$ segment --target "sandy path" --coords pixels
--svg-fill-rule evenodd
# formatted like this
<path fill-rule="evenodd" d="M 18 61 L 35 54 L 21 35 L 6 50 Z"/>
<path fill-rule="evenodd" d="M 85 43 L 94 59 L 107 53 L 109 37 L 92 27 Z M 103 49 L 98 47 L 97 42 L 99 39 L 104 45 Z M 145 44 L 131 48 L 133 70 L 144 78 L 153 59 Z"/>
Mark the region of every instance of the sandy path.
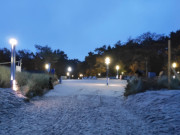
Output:
<path fill-rule="evenodd" d="M 94 81 L 84 81 L 74 80 L 72 81 L 64 81 L 62 85 L 57 85 L 54 90 L 51 91 L 44 96 L 40 98 L 34 98 L 31 102 L 16 109 L 12 109 L 14 111 L 7 115 L 7 117 L 2 119 L 0 130 L 0 134 L 8 134 L 12 135 L 16 134 L 20 135 L 22 134 L 31 135 L 38 135 L 42 134 L 47 135 L 55 134 L 60 135 L 65 134 L 63 135 L 96 134 L 110 135 L 117 134 L 135 134 L 133 135 L 142 134 L 151 134 L 149 126 L 140 118 L 131 113 L 122 106 L 123 99 L 122 95 L 126 82 L 124 81 L 117 81 L 115 80 L 110 82 L 110 86 L 106 86 L 104 80 Z"/>

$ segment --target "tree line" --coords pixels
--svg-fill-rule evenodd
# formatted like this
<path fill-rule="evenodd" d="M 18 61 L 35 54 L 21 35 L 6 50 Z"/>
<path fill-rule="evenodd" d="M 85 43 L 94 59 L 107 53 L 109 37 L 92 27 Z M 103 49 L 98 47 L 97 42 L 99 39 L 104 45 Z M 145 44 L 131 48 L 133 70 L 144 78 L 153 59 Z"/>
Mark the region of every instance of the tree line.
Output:
<path fill-rule="evenodd" d="M 53 50 L 48 46 L 35 45 L 36 51 L 35 53 L 27 50 L 21 50 L 17 51 L 16 59 L 18 60 L 22 59 L 22 66 L 23 70 L 31 72 L 41 72 L 45 71 L 45 66 L 44 68 L 45 63 L 51 63 L 51 68 L 54 68 L 56 75 L 61 76 L 66 75 L 68 66 L 71 66 L 73 70 L 72 73 L 76 79 L 80 73 L 86 76 L 96 76 L 100 73 L 103 78 L 106 74 L 105 57 L 109 56 L 111 60 L 110 67 L 110 76 L 116 76 L 116 71 L 115 66 L 118 65 L 121 67 L 119 73 L 124 73 L 128 75 L 134 75 L 137 71 L 141 71 L 145 76 L 149 72 L 154 72 L 158 75 L 160 71 L 164 71 L 166 74 L 167 68 L 167 61 L 168 41 L 170 38 L 172 45 L 171 43 L 172 51 L 172 61 L 177 61 L 175 62 L 180 63 L 180 30 L 175 32 L 171 32 L 169 36 L 162 35 L 148 32 L 141 35 L 134 39 L 130 38 L 128 40 L 125 44 L 119 41 L 112 47 L 109 45 L 103 45 L 102 47 L 96 48 L 93 52 L 89 52 L 84 61 L 80 61 L 77 59 L 68 59 L 67 55 L 64 51 L 57 49 L 58 50 Z M 7 48 L 2 48 L 0 51 L 0 63 L 10 61 L 10 57 L 11 53 Z"/>

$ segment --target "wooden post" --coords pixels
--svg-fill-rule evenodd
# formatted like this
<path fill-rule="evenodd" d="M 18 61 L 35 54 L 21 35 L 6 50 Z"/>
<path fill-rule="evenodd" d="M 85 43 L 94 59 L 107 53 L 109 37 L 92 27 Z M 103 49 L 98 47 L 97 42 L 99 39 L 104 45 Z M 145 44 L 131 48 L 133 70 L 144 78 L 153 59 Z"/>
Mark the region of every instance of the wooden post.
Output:
<path fill-rule="evenodd" d="M 168 89 L 170 89 L 171 77 L 171 40 L 168 40 Z"/>
<path fill-rule="evenodd" d="M 146 76 L 148 79 L 148 61 L 147 57 L 145 58 L 146 62 Z"/>

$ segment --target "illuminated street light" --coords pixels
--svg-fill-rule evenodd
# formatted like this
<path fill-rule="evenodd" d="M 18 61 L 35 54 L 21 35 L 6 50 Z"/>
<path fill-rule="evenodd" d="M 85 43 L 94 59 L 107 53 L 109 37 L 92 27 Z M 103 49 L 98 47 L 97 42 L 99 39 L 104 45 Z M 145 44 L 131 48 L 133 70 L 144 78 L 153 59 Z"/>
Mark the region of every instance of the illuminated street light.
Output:
<path fill-rule="evenodd" d="M 118 70 L 120 69 L 119 65 L 116 65 L 117 74 L 116 78 L 118 79 Z"/>
<path fill-rule="evenodd" d="M 106 57 L 105 62 L 108 66 L 110 63 L 110 58 L 108 57 Z"/>
<path fill-rule="evenodd" d="M 72 68 L 70 67 L 68 67 L 68 71 L 71 72 L 72 70 Z"/>
<path fill-rule="evenodd" d="M 107 57 L 105 58 L 105 62 L 107 66 L 107 77 L 106 75 L 107 81 L 107 86 L 109 84 L 109 80 L 108 75 L 109 69 L 110 59 L 111 58 Z"/>
<path fill-rule="evenodd" d="M 16 67 L 15 62 L 16 64 L 16 56 L 15 47 L 17 44 L 18 43 L 16 39 L 12 38 L 9 40 L 9 42 L 11 45 L 11 85 L 12 89 L 16 91 L 17 90 L 16 85 L 15 77 Z"/>
<path fill-rule="evenodd" d="M 13 46 L 17 45 L 17 43 L 18 43 L 16 39 L 12 38 L 9 40 L 9 43 Z"/>
<path fill-rule="evenodd" d="M 47 70 L 49 68 L 49 64 L 45 64 L 45 69 Z"/>
<path fill-rule="evenodd" d="M 45 68 L 49 74 L 51 65 L 50 63 L 46 63 L 45 66 Z"/>
<path fill-rule="evenodd" d="M 71 73 L 67 72 L 67 76 L 70 76 L 70 74 Z"/>
<path fill-rule="evenodd" d="M 177 63 L 175 61 L 173 64 L 172 62 L 172 67 L 175 68 L 177 67 Z"/>
<path fill-rule="evenodd" d="M 98 73 L 98 76 L 101 76 L 101 73 Z"/>
<path fill-rule="evenodd" d="M 69 77 L 70 80 L 70 73 L 72 70 L 72 68 L 70 67 L 68 67 Z"/>

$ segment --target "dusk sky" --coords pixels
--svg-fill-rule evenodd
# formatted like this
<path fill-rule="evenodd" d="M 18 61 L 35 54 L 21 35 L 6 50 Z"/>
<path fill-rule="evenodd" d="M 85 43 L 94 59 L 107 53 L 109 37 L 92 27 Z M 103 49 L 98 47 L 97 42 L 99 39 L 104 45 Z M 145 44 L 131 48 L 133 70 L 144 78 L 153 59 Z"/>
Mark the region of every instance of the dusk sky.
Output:
<path fill-rule="evenodd" d="M 1 0 L 0 5 L 0 48 L 6 47 L 10 49 L 8 41 L 11 37 L 17 38 L 18 42 L 17 49 L 28 49 L 35 52 L 34 44 L 43 45 L 41 46 L 47 45 L 54 49 L 59 49 L 65 52 L 70 59 L 78 58 L 80 60 L 84 60 L 85 56 L 87 56 L 89 51 L 94 51 L 94 49 L 103 45 L 110 45 L 112 46 L 119 40 L 126 42 L 129 37 L 135 38 L 144 33 L 149 31 L 167 35 L 171 32 L 180 29 L 180 0 Z"/>

